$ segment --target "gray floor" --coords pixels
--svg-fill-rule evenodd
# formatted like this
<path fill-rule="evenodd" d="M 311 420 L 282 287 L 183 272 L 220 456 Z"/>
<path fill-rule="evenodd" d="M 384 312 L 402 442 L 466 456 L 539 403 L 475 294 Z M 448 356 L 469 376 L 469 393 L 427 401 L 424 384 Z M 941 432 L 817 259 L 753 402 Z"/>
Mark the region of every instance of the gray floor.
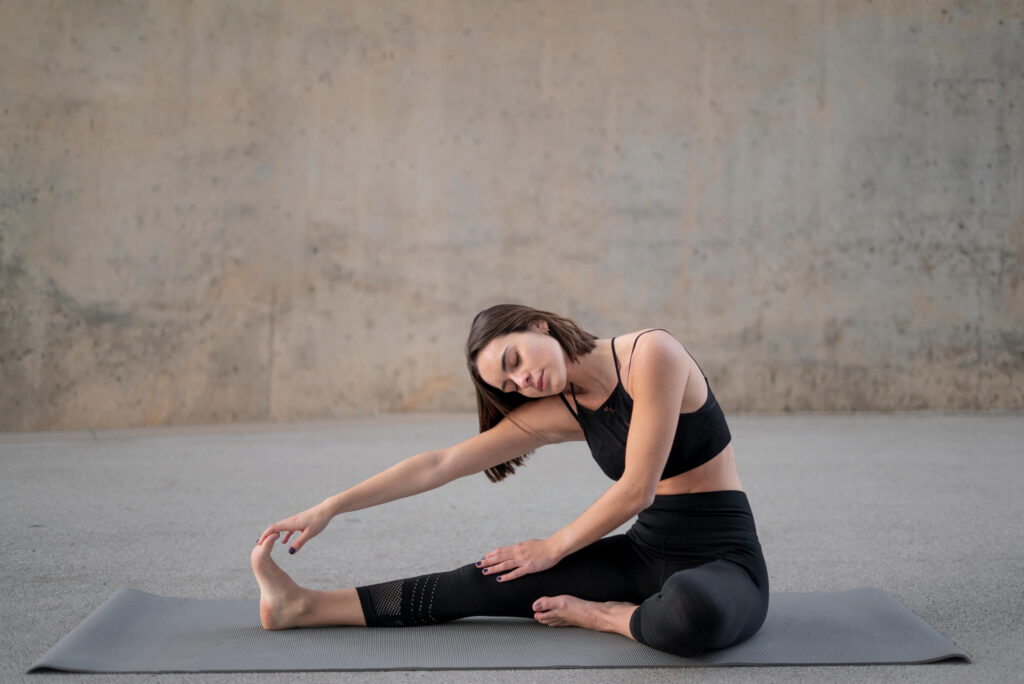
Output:
<path fill-rule="evenodd" d="M 866 586 L 884 588 L 971 655 L 975 663 L 893 667 L 747 668 L 685 670 L 599 670 L 169 675 L 22 675 L 26 668 L 121 586 L 170 596 L 253 597 L 259 595 L 247 563 L 254 540 L 266 524 L 297 511 L 409 454 L 458 441 L 474 433 L 473 416 L 389 416 L 334 424 L 0 434 L 0 523 L 2 527 L 0 681 L 60 681 L 352 682 L 839 681 L 1024 681 L 1024 499 L 1024 415 L 737 416 L 731 419 L 741 475 L 756 515 L 774 591 L 842 590 Z M 418 497 L 341 517 L 296 556 L 277 553 L 278 562 L 302 584 L 319 588 L 349 586 L 452 567 L 474 560 L 495 546 L 549 534 L 587 507 L 608 484 L 581 443 L 543 448 L 515 477 L 495 486 L 479 474 Z"/>

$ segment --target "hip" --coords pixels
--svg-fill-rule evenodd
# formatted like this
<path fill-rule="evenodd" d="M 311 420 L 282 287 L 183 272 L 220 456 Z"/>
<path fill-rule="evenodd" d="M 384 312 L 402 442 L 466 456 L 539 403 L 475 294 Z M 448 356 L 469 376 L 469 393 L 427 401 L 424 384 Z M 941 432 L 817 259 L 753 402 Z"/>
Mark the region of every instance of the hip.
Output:
<path fill-rule="evenodd" d="M 716 560 L 727 560 L 742 566 L 759 585 L 767 580 L 767 573 L 752 511 L 745 493 L 737 490 L 716 491 L 656 496 L 652 505 L 639 513 L 636 521 L 626 534 L 640 552 L 650 559 L 668 563 L 674 566 L 691 567 Z"/>

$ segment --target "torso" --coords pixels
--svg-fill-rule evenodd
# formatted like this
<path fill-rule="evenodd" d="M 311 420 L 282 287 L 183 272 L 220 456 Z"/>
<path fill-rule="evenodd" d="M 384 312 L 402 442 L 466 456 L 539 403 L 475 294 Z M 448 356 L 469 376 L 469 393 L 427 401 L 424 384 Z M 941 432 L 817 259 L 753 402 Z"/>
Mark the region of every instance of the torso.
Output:
<path fill-rule="evenodd" d="M 665 495 L 727 490 L 743 490 L 737 471 L 733 447 L 731 442 L 710 460 L 692 469 L 659 481 L 656 491 L 656 495 Z M 701 370 L 688 352 L 685 359 L 690 366 L 689 373 L 691 381 L 687 382 L 679 408 L 679 414 L 694 413 L 707 402 L 709 390 Z M 630 352 L 638 336 L 646 330 L 642 330 L 614 338 L 615 350 L 621 367 L 620 372 L 623 389 L 631 398 L 629 368 L 631 359 Z M 577 395 L 576 400 L 579 405 L 591 411 L 597 410 L 605 404 L 618 385 L 618 377 L 612 376 L 613 389 L 598 401 L 592 397 Z"/>

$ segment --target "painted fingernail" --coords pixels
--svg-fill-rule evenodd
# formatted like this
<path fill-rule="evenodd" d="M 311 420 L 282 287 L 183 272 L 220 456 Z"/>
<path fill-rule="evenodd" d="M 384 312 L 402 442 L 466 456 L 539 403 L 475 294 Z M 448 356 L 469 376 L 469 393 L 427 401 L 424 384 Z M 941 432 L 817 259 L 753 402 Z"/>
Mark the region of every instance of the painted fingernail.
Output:
<path fill-rule="evenodd" d="M 480 567 L 482 562 L 483 561 L 477 561 L 475 565 L 477 566 L 475 567 Z"/>
<path fill-rule="evenodd" d="M 497 581 L 500 582 L 501 582 L 503 578 L 504 577 L 500 576 L 498 578 L 497 576 Z"/>
<path fill-rule="evenodd" d="M 294 547 L 290 547 L 289 550 L 289 554 L 295 554 L 296 550 Z"/>
<path fill-rule="evenodd" d="M 483 575 L 488 573 L 488 569 L 486 568 L 482 570 Z"/>

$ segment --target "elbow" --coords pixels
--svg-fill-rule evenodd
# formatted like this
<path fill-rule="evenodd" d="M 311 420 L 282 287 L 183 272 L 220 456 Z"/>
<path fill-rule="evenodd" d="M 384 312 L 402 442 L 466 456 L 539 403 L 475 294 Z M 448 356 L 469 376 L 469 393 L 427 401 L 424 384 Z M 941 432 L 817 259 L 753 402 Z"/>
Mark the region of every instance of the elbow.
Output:
<path fill-rule="evenodd" d="M 459 476 L 454 470 L 452 459 L 447 457 L 447 453 L 443 450 L 434 450 L 425 453 L 426 463 L 426 468 L 432 480 L 436 482 L 435 486 L 439 486 L 447 483 L 455 479 Z"/>
<path fill-rule="evenodd" d="M 654 502 L 657 483 L 652 486 L 645 483 L 636 483 L 630 484 L 622 483 L 626 485 L 626 494 L 631 504 L 634 514 L 649 507 Z"/>

